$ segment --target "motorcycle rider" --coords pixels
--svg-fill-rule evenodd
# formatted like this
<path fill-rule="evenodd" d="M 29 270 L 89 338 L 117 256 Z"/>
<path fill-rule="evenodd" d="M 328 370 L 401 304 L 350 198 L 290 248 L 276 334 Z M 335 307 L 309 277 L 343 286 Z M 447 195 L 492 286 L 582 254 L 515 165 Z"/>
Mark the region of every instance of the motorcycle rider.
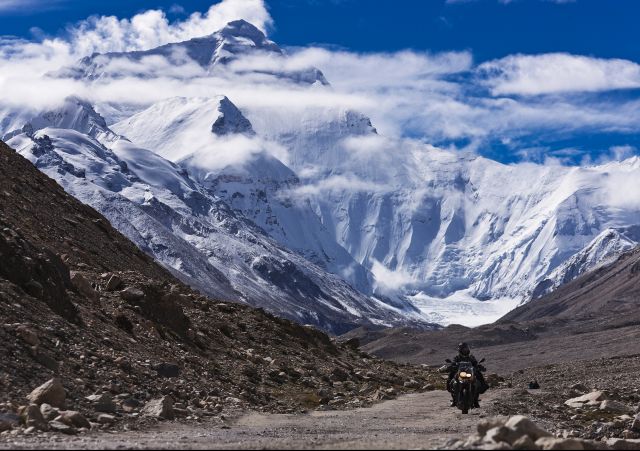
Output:
<path fill-rule="evenodd" d="M 456 364 L 462 362 L 469 362 L 473 365 L 478 383 L 478 389 L 475 393 L 474 404 L 474 408 L 479 408 L 479 395 L 485 392 L 488 387 L 481 372 L 486 370 L 482 365 L 478 363 L 477 359 L 471 354 L 469 345 L 464 342 L 458 344 L 458 354 L 454 357 L 453 362 L 450 367 L 449 375 L 447 383 L 447 390 L 449 390 L 452 396 L 451 407 L 455 407 L 457 403 L 455 392 L 451 388 L 451 382 L 454 378 L 456 374 L 457 368 Z"/>

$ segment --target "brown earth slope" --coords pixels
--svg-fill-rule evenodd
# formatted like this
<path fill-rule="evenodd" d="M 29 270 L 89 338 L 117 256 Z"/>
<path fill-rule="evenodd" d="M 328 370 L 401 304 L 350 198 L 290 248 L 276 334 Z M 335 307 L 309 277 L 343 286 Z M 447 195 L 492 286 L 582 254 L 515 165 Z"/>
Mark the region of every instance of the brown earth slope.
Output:
<path fill-rule="evenodd" d="M 26 400 L 28 392 L 53 377 L 60 378 L 66 392 L 65 408 L 82 412 L 97 427 L 99 413 L 95 401 L 85 397 L 96 394 L 112 399 L 116 407 L 108 409 L 114 418 L 102 418 L 102 427 L 134 427 L 147 420 L 142 409 L 152 400 L 169 395 L 175 403 L 174 415 L 196 421 L 204 417 L 223 419 L 225 414 L 247 408 L 269 411 L 290 412 L 316 408 L 356 407 L 425 387 L 434 376 L 415 368 L 382 361 L 343 345 L 339 345 L 323 333 L 245 306 L 210 300 L 182 284 L 114 229 L 100 214 L 66 194 L 62 188 L 5 145 L 0 142 L 0 355 L 0 433 Z"/>

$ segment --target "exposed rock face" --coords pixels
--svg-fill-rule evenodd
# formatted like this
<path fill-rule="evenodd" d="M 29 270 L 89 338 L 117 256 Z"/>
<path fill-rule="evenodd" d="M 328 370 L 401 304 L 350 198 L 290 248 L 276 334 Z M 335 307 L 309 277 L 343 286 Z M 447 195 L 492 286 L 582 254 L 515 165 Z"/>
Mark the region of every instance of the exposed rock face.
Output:
<path fill-rule="evenodd" d="M 66 291 L 71 285 L 69 270 L 59 257 L 48 249 L 38 248 L 25 240 L 19 233 L 7 227 L 3 227 L 2 221 L 0 221 L 0 276 L 18 285 L 28 294 L 45 302 L 51 309 L 68 319 L 75 319 L 77 315 L 77 309 L 70 301 Z"/>
<path fill-rule="evenodd" d="M 239 109 L 225 96 L 220 102 L 218 109 L 220 115 L 213 124 L 211 129 L 212 133 L 221 136 L 235 134 L 244 134 L 253 135 L 255 133 L 249 120 L 243 116 Z"/>

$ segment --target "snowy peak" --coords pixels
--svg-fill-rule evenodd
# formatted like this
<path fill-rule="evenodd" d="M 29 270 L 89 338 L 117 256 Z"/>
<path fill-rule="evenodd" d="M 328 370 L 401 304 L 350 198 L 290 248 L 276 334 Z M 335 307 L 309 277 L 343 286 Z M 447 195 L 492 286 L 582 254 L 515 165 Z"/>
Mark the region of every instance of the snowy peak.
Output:
<path fill-rule="evenodd" d="M 225 95 L 211 98 L 197 97 L 192 98 L 176 97 L 158 102 L 128 119 L 113 125 L 113 129 L 141 147 L 149 149 L 176 163 L 198 151 L 205 151 L 210 154 L 220 147 L 220 139 L 240 135 L 250 138 L 254 134 L 252 124 L 232 102 Z"/>
<path fill-rule="evenodd" d="M 273 58 L 287 58 L 282 49 L 255 26 L 244 20 L 229 22 L 224 28 L 210 35 L 176 43 L 171 43 L 147 50 L 126 52 L 97 53 L 82 59 L 73 67 L 65 68 L 49 75 L 54 77 L 93 80 L 126 78 L 124 77 L 150 78 L 171 76 L 179 79 L 190 76 L 199 71 L 198 76 L 209 76 L 227 72 L 235 73 L 240 75 L 255 74 L 272 77 L 300 84 L 318 84 L 329 85 L 321 71 L 314 67 L 292 71 L 284 69 L 278 70 L 266 69 L 260 65 L 250 68 L 235 68 L 230 64 L 242 58 L 257 56 L 265 56 Z M 164 60 L 162 64 L 158 63 L 157 56 Z M 150 57 L 155 57 L 152 63 L 147 64 Z"/>
<path fill-rule="evenodd" d="M 228 23 L 223 29 L 213 34 L 217 41 L 217 47 L 215 53 L 215 63 L 225 63 L 239 55 L 245 54 L 253 50 L 257 50 L 279 54 L 283 53 L 279 46 L 272 41 L 268 40 L 266 36 L 255 26 L 244 20 L 239 20 Z"/>
<path fill-rule="evenodd" d="M 74 130 L 98 139 L 114 139 L 115 136 L 108 127 L 104 118 L 98 114 L 90 103 L 77 97 L 73 96 L 67 98 L 61 106 L 40 113 L 36 115 L 23 125 L 21 129 L 15 130 L 8 133 L 2 137 L 3 141 L 7 141 L 13 137 L 23 133 L 31 135 L 38 131 L 48 127 Z"/>

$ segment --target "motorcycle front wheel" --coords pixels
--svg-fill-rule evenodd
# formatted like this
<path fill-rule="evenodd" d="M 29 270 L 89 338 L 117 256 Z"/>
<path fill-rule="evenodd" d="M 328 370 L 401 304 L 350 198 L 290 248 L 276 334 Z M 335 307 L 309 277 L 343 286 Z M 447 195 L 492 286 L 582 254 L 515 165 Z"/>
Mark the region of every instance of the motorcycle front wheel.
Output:
<path fill-rule="evenodd" d="M 462 387 L 461 392 L 460 390 L 459 406 L 463 414 L 468 414 L 472 404 L 472 395 L 470 387 Z"/>

